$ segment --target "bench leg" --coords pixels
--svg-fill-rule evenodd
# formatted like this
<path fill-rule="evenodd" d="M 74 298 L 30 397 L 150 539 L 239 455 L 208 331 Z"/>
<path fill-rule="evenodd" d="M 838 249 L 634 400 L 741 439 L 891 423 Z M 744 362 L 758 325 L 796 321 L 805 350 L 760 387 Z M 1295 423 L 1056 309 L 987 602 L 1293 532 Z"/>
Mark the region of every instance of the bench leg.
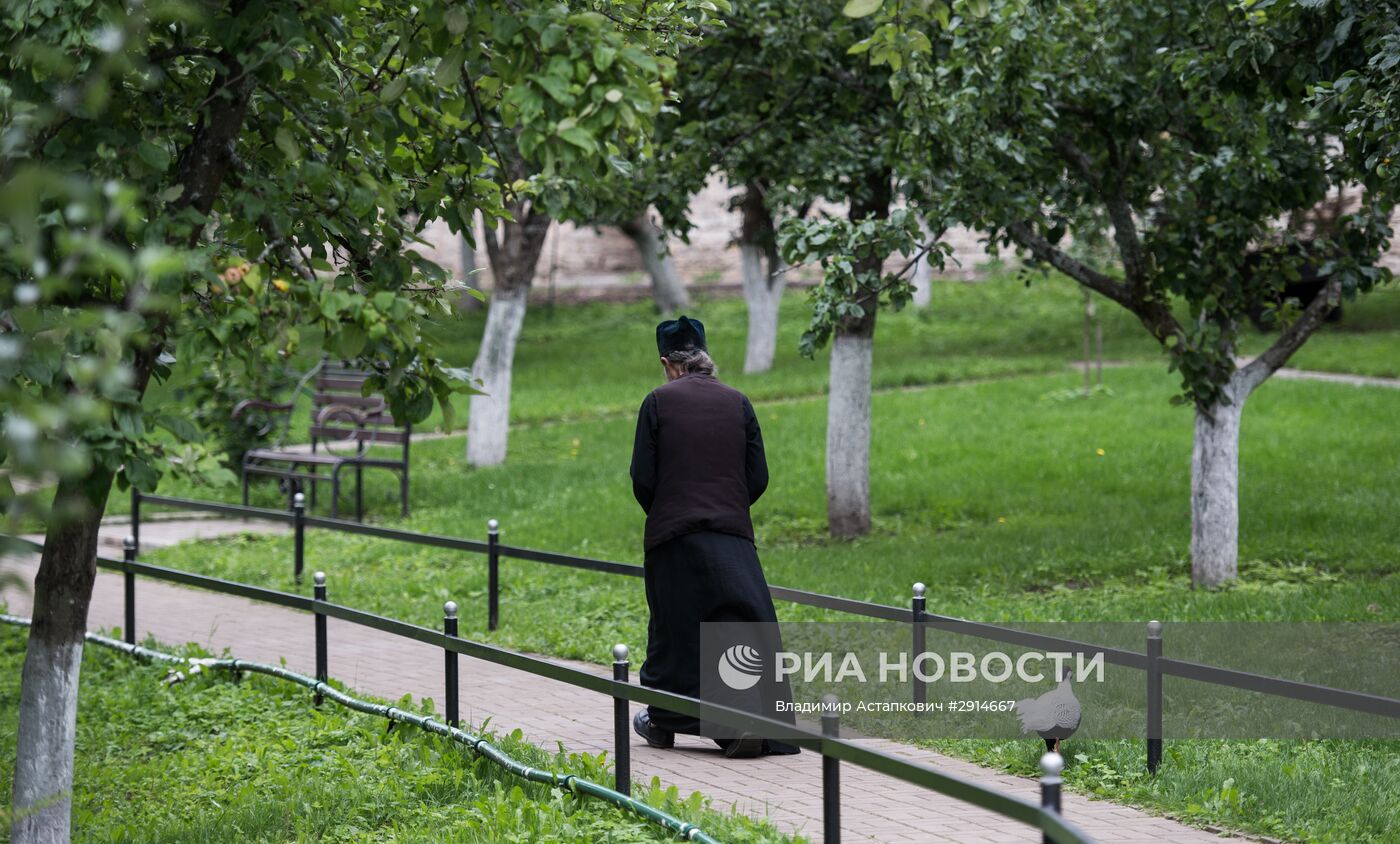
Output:
<path fill-rule="evenodd" d="M 363 466 L 356 464 L 355 469 L 355 483 L 356 487 L 355 496 L 355 513 L 357 522 L 363 522 L 363 514 L 364 510 L 363 501 Z"/>
<path fill-rule="evenodd" d="M 242 506 L 249 507 L 249 477 L 245 463 L 241 470 Z"/>
<path fill-rule="evenodd" d="M 331 481 L 332 485 L 331 518 L 335 519 L 339 517 L 338 508 L 340 488 L 340 470 L 341 466 L 337 465 L 332 471 Z"/>
<path fill-rule="evenodd" d="M 400 480 L 401 494 L 401 516 L 406 519 L 409 514 L 409 504 L 408 500 L 409 478 L 406 464 L 401 474 Z"/>

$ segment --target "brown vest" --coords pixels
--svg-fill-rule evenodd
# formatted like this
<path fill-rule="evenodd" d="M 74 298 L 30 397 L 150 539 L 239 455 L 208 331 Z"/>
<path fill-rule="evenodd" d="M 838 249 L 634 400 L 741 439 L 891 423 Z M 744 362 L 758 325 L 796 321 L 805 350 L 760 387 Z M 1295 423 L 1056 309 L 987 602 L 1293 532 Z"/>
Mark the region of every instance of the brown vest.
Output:
<path fill-rule="evenodd" d="M 633 461 L 634 488 L 647 514 L 644 545 L 648 550 L 676 536 L 699 531 L 713 531 L 754 539 L 749 508 L 767 485 L 767 471 L 756 418 L 746 396 L 711 376 L 690 374 L 656 388 L 643 404 Z"/>

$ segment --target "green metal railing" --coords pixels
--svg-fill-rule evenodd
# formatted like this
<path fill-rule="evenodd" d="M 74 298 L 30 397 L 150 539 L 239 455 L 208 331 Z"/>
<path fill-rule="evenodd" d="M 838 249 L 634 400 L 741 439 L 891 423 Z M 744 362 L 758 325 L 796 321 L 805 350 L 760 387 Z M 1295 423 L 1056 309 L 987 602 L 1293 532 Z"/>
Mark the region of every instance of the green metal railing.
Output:
<path fill-rule="evenodd" d="M 183 657 L 93 633 L 86 633 L 87 641 L 140 658 L 160 662 L 188 665 L 192 672 L 209 671 L 225 671 L 234 674 L 245 671 L 267 675 L 310 689 L 318 696 L 355 711 L 385 718 L 391 721 L 411 724 L 425 731 L 454 741 L 519 778 L 594 797 L 634 813 L 679 835 L 683 840 L 712 844 L 719 844 L 718 840 L 694 825 L 632 797 L 578 776 L 527 766 L 484 738 L 435 719 L 391 706 L 379 704 L 349 695 L 324 682 L 279 666 L 233 658 L 203 658 Z M 0 623 L 29 627 L 30 619 L 0 613 Z"/>
<path fill-rule="evenodd" d="M 447 712 L 456 712 L 455 656 L 471 657 L 609 696 L 618 711 L 630 703 L 656 706 L 733 730 L 780 740 L 820 754 L 823 762 L 824 842 L 840 844 L 839 762 L 846 762 L 970 804 L 1039 830 L 1044 844 L 1092 844 L 1093 839 L 1062 816 L 1060 802 L 1062 758 L 1049 752 L 1042 760 L 1040 805 L 938 770 L 933 766 L 873 750 L 840 736 L 836 715 L 824 715 L 818 731 L 695 698 L 628 683 L 626 651 L 615 652 L 612 679 L 565 665 L 456 636 L 455 604 L 448 608 L 443 632 L 328 601 L 325 574 L 317 571 L 313 598 L 138 562 L 135 542 L 128 538 L 124 560 L 98 555 L 97 567 L 124 573 L 126 605 L 125 644 L 101 636 L 92 640 L 133 653 L 147 652 L 135 644 L 135 585 L 137 575 L 313 613 L 315 622 L 317 676 L 313 679 L 279 667 L 231 659 L 228 664 L 297 682 L 320 696 L 396 720 L 404 720 L 441 735 L 460 735 L 465 744 L 481 740 L 447 723 L 352 698 L 327 685 L 328 617 L 438 647 L 446 656 Z M 699 842 L 715 840 L 696 828 L 671 817 L 630 797 L 630 737 L 626 717 L 615 719 L 614 790 L 574 777 L 568 787 L 612 802 Z M 523 777 L 527 769 L 488 744 L 477 751 Z M 538 781 L 564 786 L 563 775 L 535 770 Z M 10 536 L 3 539 L 41 551 L 43 545 Z M 911 830 L 919 825 L 911 818 Z"/>

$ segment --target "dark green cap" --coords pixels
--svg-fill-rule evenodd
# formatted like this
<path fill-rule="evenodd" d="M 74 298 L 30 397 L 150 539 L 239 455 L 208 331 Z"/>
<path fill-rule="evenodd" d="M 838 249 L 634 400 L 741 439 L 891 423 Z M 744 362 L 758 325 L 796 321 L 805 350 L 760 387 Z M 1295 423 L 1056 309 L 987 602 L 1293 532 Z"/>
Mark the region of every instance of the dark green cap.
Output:
<path fill-rule="evenodd" d="M 656 330 L 658 351 L 662 357 L 672 352 L 695 350 L 707 351 L 704 327 L 700 321 L 682 315 L 674 320 L 667 320 L 660 323 Z"/>

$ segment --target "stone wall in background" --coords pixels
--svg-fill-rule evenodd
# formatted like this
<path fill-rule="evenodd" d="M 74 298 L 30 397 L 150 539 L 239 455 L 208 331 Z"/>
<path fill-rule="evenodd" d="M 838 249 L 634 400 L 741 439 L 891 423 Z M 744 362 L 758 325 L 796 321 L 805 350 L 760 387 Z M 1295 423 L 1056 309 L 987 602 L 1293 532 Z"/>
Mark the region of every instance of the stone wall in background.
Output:
<path fill-rule="evenodd" d="M 552 285 L 557 290 L 584 288 L 647 287 L 640 259 L 630 240 L 613 227 L 596 228 L 565 223 L 555 225 L 547 238 L 535 281 L 536 294 L 547 295 Z M 693 200 L 691 213 L 694 224 L 688 244 L 672 237 L 669 248 L 686 285 L 730 287 L 740 285 L 738 248 L 732 244 L 740 226 L 739 214 L 729 206 L 735 193 L 718 176 Z M 955 259 L 939 277 L 967 280 L 977 278 L 991 259 L 979 234 L 960 228 L 946 235 Z M 442 265 L 460 275 L 464 266 L 461 241 L 442 224 L 435 224 L 424 235 L 435 247 L 430 253 Z M 478 232 L 475 266 L 483 268 L 472 285 L 489 290 L 491 282 L 485 247 Z M 1400 238 L 1386 258 L 1386 264 L 1400 274 Z M 812 280 L 815 274 L 807 269 L 794 271 L 794 280 Z M 891 270 L 903 267 L 903 259 L 890 262 Z M 1396 227 L 1400 230 L 1400 214 L 1396 214 Z"/>

